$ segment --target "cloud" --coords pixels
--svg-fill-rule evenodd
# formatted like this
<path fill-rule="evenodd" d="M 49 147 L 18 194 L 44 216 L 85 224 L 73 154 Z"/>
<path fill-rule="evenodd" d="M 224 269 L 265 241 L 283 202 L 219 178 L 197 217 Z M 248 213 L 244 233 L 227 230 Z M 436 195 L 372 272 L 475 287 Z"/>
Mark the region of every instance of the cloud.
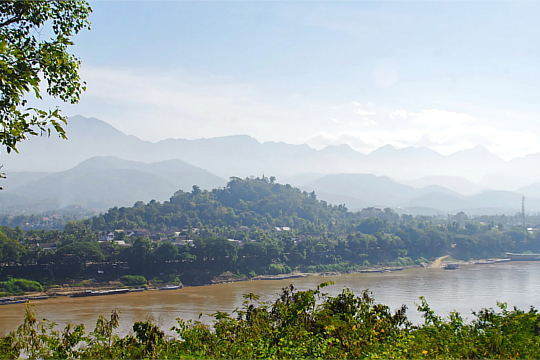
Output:
<path fill-rule="evenodd" d="M 340 120 L 334 127 L 323 130 L 308 138 L 307 143 L 318 148 L 330 145 L 348 144 L 354 149 L 363 153 L 367 153 L 379 147 L 389 144 L 397 148 L 412 146 L 422 146 L 430 148 L 442 154 L 447 154 L 481 145 L 496 154 L 506 159 L 524 155 L 530 153 L 540 152 L 539 136 L 530 129 L 502 128 L 500 124 L 492 125 L 492 114 L 487 115 L 489 120 L 477 117 L 470 113 L 443 109 L 430 109 L 415 111 L 400 109 L 391 109 L 372 104 L 368 106 L 354 101 L 347 106 L 340 106 L 336 113 Z M 356 120 L 358 107 L 363 111 L 377 113 L 368 117 L 362 117 L 360 121 Z"/>
<path fill-rule="evenodd" d="M 389 115 L 389 116 L 391 119 L 395 119 L 399 117 L 404 118 L 402 119 L 407 119 L 409 116 L 408 112 L 405 110 L 395 110 L 397 111 L 392 111 Z"/>
<path fill-rule="evenodd" d="M 430 133 L 430 138 L 443 146 L 458 145 L 462 149 L 475 146 L 481 144 L 494 153 L 499 154 L 504 158 L 508 159 L 530 153 L 540 152 L 540 148 L 539 137 L 535 134 L 528 130 L 514 130 L 502 129 L 487 125 L 476 125 L 463 124 L 450 127 L 443 130 L 434 131 Z"/>
<path fill-rule="evenodd" d="M 462 113 L 458 113 L 444 110 L 434 109 L 428 110 L 423 110 L 419 113 L 415 113 L 411 114 L 411 120 L 414 124 L 428 126 L 426 127 L 435 128 L 446 127 L 455 125 L 460 124 L 468 123 L 476 121 L 475 117 L 468 114 Z"/>
<path fill-rule="evenodd" d="M 357 109 L 355 112 L 355 113 L 360 115 L 363 116 L 376 115 L 377 113 L 372 111 L 368 111 L 360 109 Z"/>
<path fill-rule="evenodd" d="M 362 120 L 361 125 L 366 126 L 376 126 L 377 124 L 377 122 L 373 120 L 366 118 L 362 118 L 363 122 Z"/>
<path fill-rule="evenodd" d="M 195 139 L 246 133 L 260 141 L 282 141 L 295 144 L 306 143 L 317 148 L 332 145 L 349 144 L 353 149 L 366 153 L 388 144 L 398 148 L 410 146 L 425 146 L 444 154 L 481 145 L 505 159 L 540 152 L 540 133 L 534 125 L 540 114 L 511 111 L 501 111 L 471 108 L 464 110 L 391 108 L 368 102 L 320 103 L 313 101 L 280 101 L 266 96 L 262 86 L 204 72 L 185 71 L 181 69 L 162 71 L 155 69 L 85 67 L 81 74 L 88 84 L 88 91 L 83 95 L 80 103 L 74 106 L 59 103 L 64 115 L 81 115 L 100 118 L 124 132 L 147 140 L 156 141 L 168 138 Z M 44 103 L 29 103 L 29 106 L 43 107 Z M 46 106 L 54 107 L 57 103 L 48 103 L 44 100 Z M 514 124 L 524 124 L 529 126 L 518 127 Z"/>

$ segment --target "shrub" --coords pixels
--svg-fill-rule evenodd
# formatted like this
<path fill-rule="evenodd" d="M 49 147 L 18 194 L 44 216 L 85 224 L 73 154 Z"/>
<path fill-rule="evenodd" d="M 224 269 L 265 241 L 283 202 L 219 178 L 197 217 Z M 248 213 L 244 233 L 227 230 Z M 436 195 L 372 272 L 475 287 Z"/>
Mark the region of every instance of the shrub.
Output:
<path fill-rule="evenodd" d="M 281 274 L 283 273 L 283 269 L 281 266 L 274 264 L 270 264 L 269 268 L 268 269 L 268 273 L 271 275 L 276 275 Z"/>
<path fill-rule="evenodd" d="M 268 269 L 268 274 L 273 275 L 285 274 L 293 272 L 292 271 L 292 270 L 288 265 L 280 264 L 270 264 L 270 265 Z"/>
<path fill-rule="evenodd" d="M 8 279 L 10 280 L 0 282 L 0 293 L 6 293 L 12 295 L 22 295 L 26 292 L 43 292 L 43 287 L 39 282 L 30 280 L 22 279 Z"/>
<path fill-rule="evenodd" d="M 414 263 L 414 261 L 409 257 L 398 257 L 395 262 L 397 266 L 404 266 L 413 265 Z"/>
<path fill-rule="evenodd" d="M 164 276 L 164 282 L 171 283 L 181 283 L 180 277 L 177 275 L 173 274 L 169 274 Z M 233 275 L 231 272 L 231 276 Z"/>
<path fill-rule="evenodd" d="M 144 276 L 136 275 L 125 275 L 120 278 L 120 280 L 124 285 L 131 286 L 136 286 L 145 285 L 147 284 L 147 280 Z"/>

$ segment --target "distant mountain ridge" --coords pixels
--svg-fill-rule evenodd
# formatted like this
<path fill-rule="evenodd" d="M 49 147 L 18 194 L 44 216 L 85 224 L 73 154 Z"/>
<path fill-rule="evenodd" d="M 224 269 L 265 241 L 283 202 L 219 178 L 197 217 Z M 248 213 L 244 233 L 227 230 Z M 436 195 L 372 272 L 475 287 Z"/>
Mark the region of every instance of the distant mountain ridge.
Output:
<path fill-rule="evenodd" d="M 20 200 L 24 204 L 56 202 L 60 206 L 64 204 L 82 203 L 94 208 L 129 205 L 138 200 L 165 199 L 178 189 L 189 190 L 193 184 L 209 189 L 225 185 L 228 177 L 269 176 L 276 176 L 279 182 L 314 190 L 321 197 L 333 203 L 346 203 L 352 209 L 378 205 L 411 209 L 423 209 L 430 212 L 449 212 L 482 209 L 498 212 L 513 213 L 520 210 L 520 196 L 527 196 L 528 211 L 540 208 L 536 201 L 540 196 L 540 167 L 536 166 L 540 153 L 505 161 L 480 146 L 446 156 L 423 146 L 398 149 L 388 144 L 368 154 L 359 153 L 347 145 L 329 146 L 321 150 L 314 149 L 305 144 L 293 145 L 280 142 L 260 142 L 246 134 L 197 140 L 169 139 L 153 143 L 123 133 L 101 120 L 77 116 L 70 119 L 67 128 L 69 141 L 37 137 L 22 143 L 19 148 L 20 154 L 0 154 L 0 163 L 9 178 L 1 184 L 7 189 L 0 193 L 0 212 Z"/>
<path fill-rule="evenodd" d="M 99 119 L 76 116 L 70 119 L 67 127 L 68 141 L 58 139 L 35 138 L 20 145 L 20 154 L 0 154 L 0 160 L 5 166 L 4 171 L 35 171 L 48 172 L 68 170 L 83 161 L 94 156 L 114 156 L 131 161 L 150 162 L 178 159 L 205 169 L 221 177 L 271 174 L 279 178 L 310 172 L 326 174 L 335 173 L 368 173 L 389 176 L 399 180 L 420 178 L 426 176 L 460 176 L 470 179 L 479 179 L 491 173 L 499 171 L 506 162 L 480 147 L 445 156 L 427 148 L 419 147 L 412 147 L 397 149 L 389 145 L 384 146 L 367 155 L 357 152 L 347 145 L 329 146 L 321 150 L 312 149 L 307 145 L 293 145 L 280 142 L 260 142 L 246 135 L 238 135 L 196 140 L 174 139 L 163 140 L 156 143 L 142 140 L 134 136 L 125 134 Z"/>
<path fill-rule="evenodd" d="M 211 189 L 224 186 L 226 181 L 204 170 L 188 164 L 180 160 L 171 160 L 154 163 L 146 163 L 123 160 L 115 157 L 93 157 L 81 163 L 69 170 L 46 175 L 20 186 L 0 192 L 0 203 L 5 199 L 3 211 L 24 207 L 41 211 L 75 205 L 79 205 L 87 209 L 104 210 L 116 206 L 130 206 L 137 201 L 147 202 L 153 199 L 160 201 L 166 200 L 177 190 L 191 190 L 194 184 L 204 189 Z"/>
<path fill-rule="evenodd" d="M 305 183 L 301 188 L 308 191 L 315 191 L 321 199 L 329 201 L 344 199 L 349 209 L 354 211 L 366 206 L 390 207 L 401 213 L 407 213 L 415 209 L 423 209 L 426 213 L 435 214 L 448 214 L 463 211 L 471 215 L 477 215 L 514 214 L 521 211 L 521 194 L 507 191 L 484 191 L 475 195 L 465 196 L 441 186 L 431 185 L 420 188 L 398 183 L 390 178 L 364 174 L 335 174 L 324 176 L 310 182 Z M 540 196 L 531 196 L 526 199 L 527 212 L 538 212 L 540 208 Z M 530 195 L 537 195 L 536 190 L 540 189 L 540 184 L 531 188 Z"/>
<path fill-rule="evenodd" d="M 415 187 L 420 188 L 432 185 L 436 185 L 441 186 L 463 195 L 473 195 L 485 190 L 483 187 L 476 184 L 461 177 L 453 176 L 432 176 L 430 177 L 424 177 L 413 180 L 401 181 L 401 183 Z"/>

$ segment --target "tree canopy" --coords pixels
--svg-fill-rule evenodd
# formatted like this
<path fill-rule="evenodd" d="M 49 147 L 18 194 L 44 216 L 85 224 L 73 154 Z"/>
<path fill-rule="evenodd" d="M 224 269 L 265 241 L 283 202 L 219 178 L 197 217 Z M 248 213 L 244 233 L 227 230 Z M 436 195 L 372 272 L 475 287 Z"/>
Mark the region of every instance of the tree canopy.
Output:
<path fill-rule="evenodd" d="M 68 47 L 73 45 L 72 37 L 83 29 L 91 27 L 88 18 L 92 10 L 87 2 L 78 0 L 72 1 L 0 1 L 0 145 L 6 148 L 6 152 L 17 151 L 17 144 L 29 136 L 44 134 L 49 136 L 52 130 L 56 131 L 62 139 L 66 137 L 63 127 L 66 123 L 66 118 L 61 115 L 58 108 L 45 110 L 34 108 L 26 108 L 29 94 L 33 94 L 39 99 L 43 98 L 40 87 L 42 80 L 47 81 L 46 90 L 48 95 L 73 104 L 78 102 L 81 94 L 85 89 L 85 84 L 79 77 L 80 60 L 68 52 Z"/>

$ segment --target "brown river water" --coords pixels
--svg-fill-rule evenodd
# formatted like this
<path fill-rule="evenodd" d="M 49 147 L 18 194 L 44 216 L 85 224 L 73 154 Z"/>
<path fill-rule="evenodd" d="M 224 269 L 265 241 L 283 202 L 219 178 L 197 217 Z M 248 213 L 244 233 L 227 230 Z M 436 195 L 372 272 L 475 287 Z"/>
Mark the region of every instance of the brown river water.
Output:
<path fill-rule="evenodd" d="M 372 292 L 376 302 L 386 304 L 394 310 L 404 304 L 408 306 L 408 316 L 415 324 L 424 321 L 416 309 L 420 296 L 424 296 L 436 314 L 446 316 L 450 311 L 457 310 L 465 317 L 472 318 L 471 310 L 497 306 L 497 301 L 526 310 L 531 306 L 540 307 L 540 262 L 508 262 L 488 265 L 466 265 L 456 270 L 445 270 L 437 268 L 414 269 L 385 273 L 358 273 L 324 277 L 318 276 L 281 280 L 250 281 L 198 287 L 192 287 L 167 291 L 148 291 L 116 295 L 78 298 L 61 297 L 33 302 L 38 314 L 38 319 L 45 318 L 57 323 L 62 327 L 67 323 L 84 323 L 89 331 L 93 329 L 98 315 L 109 316 L 113 308 L 120 311 L 120 334 L 127 334 L 134 322 L 149 319 L 167 330 L 176 324 L 176 318 L 195 319 L 202 313 L 202 321 L 210 324 L 212 319 L 207 315 L 219 311 L 231 311 L 243 304 L 243 294 L 250 293 L 260 295 L 260 301 L 274 301 L 283 287 L 293 284 L 298 290 L 306 290 L 326 281 L 332 281 L 336 284 L 325 288 L 324 292 L 334 295 L 338 294 L 344 287 L 348 287 L 358 295 L 366 288 Z M 0 335 L 16 329 L 23 319 L 26 304 L 0 305 Z"/>

